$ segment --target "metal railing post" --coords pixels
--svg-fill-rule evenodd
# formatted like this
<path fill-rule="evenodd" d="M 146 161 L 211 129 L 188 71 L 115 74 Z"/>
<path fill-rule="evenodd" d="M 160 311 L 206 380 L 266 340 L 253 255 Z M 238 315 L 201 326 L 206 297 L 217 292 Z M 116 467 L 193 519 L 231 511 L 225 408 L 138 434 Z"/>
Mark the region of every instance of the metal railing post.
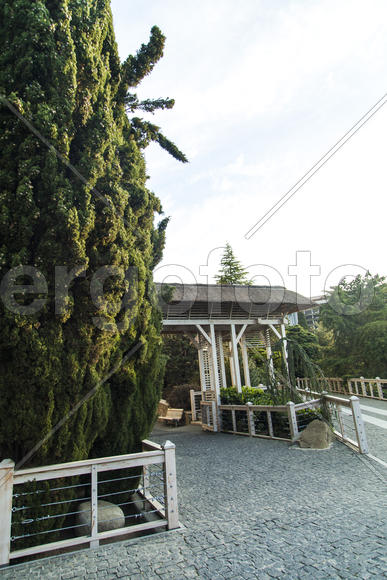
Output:
<path fill-rule="evenodd" d="M 90 533 L 91 539 L 90 544 L 90 548 L 96 548 L 99 546 L 98 533 L 98 476 L 97 465 L 91 465 L 91 526 Z"/>
<path fill-rule="evenodd" d="M 383 393 L 381 384 L 380 380 L 381 381 L 380 377 L 376 377 L 375 380 L 378 396 L 381 399 L 383 399 Z"/>
<path fill-rule="evenodd" d="M 255 435 L 255 431 L 254 414 L 252 409 L 250 408 L 254 405 L 253 404 L 252 402 L 247 402 L 247 412 L 248 420 L 249 436 L 253 436 Z"/>
<path fill-rule="evenodd" d="M 195 392 L 192 388 L 190 391 L 191 413 L 192 411 L 192 421 L 196 421 L 196 413 L 195 396 Z"/>
<path fill-rule="evenodd" d="M 14 462 L 9 459 L 4 459 L 0 464 L 0 520 L 1 524 L 0 529 L 0 567 L 8 565 L 10 560 L 10 546 L 11 532 L 12 510 L 13 481 L 14 467 Z"/>
<path fill-rule="evenodd" d="M 178 511 L 177 489 L 176 472 L 175 449 L 175 444 L 167 440 L 162 447 L 164 451 L 164 480 L 165 502 L 166 513 L 168 524 L 168 530 L 179 528 Z"/>
<path fill-rule="evenodd" d="M 356 432 L 359 449 L 360 453 L 368 453 L 368 446 L 365 429 L 360 407 L 360 403 L 359 398 L 355 396 L 350 396 L 350 403 Z"/>
<path fill-rule="evenodd" d="M 213 429 L 214 432 L 218 432 L 218 425 L 217 408 L 217 404 L 215 400 L 214 399 L 211 403 L 212 409 Z"/>
<path fill-rule="evenodd" d="M 295 408 L 295 403 L 290 401 L 287 403 L 288 411 L 288 417 L 290 429 L 290 432 L 292 441 L 295 440 L 298 435 L 299 431 L 298 430 L 297 420 Z"/>

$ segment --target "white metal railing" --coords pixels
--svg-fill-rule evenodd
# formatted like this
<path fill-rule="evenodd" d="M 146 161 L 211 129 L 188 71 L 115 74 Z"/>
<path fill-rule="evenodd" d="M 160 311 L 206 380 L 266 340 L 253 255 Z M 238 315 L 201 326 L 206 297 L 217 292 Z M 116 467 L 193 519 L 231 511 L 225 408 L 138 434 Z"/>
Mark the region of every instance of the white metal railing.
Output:
<path fill-rule="evenodd" d="M 178 514 L 175 454 L 175 445 L 168 441 L 162 446 L 145 439 L 143 443 L 143 452 L 19 470 L 15 470 L 13 461 L 5 459 L 0 464 L 0 566 L 8 564 L 10 560 L 84 544 L 94 547 L 98 546 L 100 540 L 163 527 L 174 529 L 179 527 Z M 105 522 L 106 531 L 99 531 L 102 522 L 98 515 L 98 503 L 101 498 L 106 499 L 111 497 L 122 510 L 119 528 L 109 529 L 111 518 Z M 62 527 L 53 524 L 53 528 L 31 532 L 31 525 L 35 523 L 60 518 L 70 518 L 69 525 Z M 90 499 L 85 517 L 88 523 L 75 525 L 70 519 L 78 513 L 77 506 Z M 65 539 L 40 543 L 51 533 L 65 535 Z M 18 549 L 18 541 L 26 538 L 35 545 Z M 76 527 L 83 535 L 75 537 Z M 52 512 L 58 505 L 59 515 Z M 133 520 L 142 522 L 130 525 Z M 48 497 L 54 501 L 42 500 Z M 111 491 L 116 486 L 117 491 Z"/>
<path fill-rule="evenodd" d="M 330 415 L 333 425 L 335 434 L 337 438 L 360 453 L 368 453 L 368 445 L 358 397 L 352 396 L 348 399 L 335 396 L 323 395 L 323 402 L 328 406 Z"/>
<path fill-rule="evenodd" d="M 192 411 L 192 421 L 200 421 L 201 419 L 201 408 L 200 403 L 202 399 L 202 392 L 200 391 L 194 391 L 192 388 L 190 391 L 191 413 Z"/>
<path fill-rule="evenodd" d="M 202 429 L 210 431 L 217 432 L 218 430 L 218 418 L 217 405 L 215 400 L 210 401 L 200 401 L 201 409 L 201 417 Z"/>
<path fill-rule="evenodd" d="M 387 400 L 387 379 L 381 379 L 378 377 L 372 379 L 362 377 L 358 378 L 352 378 L 348 379 L 348 393 L 363 397 L 383 400 Z"/>
<path fill-rule="evenodd" d="M 302 420 L 302 411 L 308 409 L 312 410 L 320 406 L 320 399 L 297 404 L 289 402 L 285 405 L 272 406 L 254 405 L 250 402 L 245 405 L 219 405 L 219 414 L 220 430 L 224 432 L 255 437 L 292 441 L 298 437 L 299 433 L 305 425 Z"/>
<path fill-rule="evenodd" d="M 349 378 L 346 384 L 343 380 L 344 379 L 328 377 L 326 378 L 318 378 L 317 381 L 320 385 L 331 392 L 342 394 L 354 395 L 362 397 L 377 399 L 382 400 L 387 400 L 387 379 L 382 379 L 378 377 L 374 378 L 375 379 L 362 377 L 356 378 Z M 311 380 L 308 378 L 297 378 L 296 381 L 297 388 L 303 390 L 307 390 L 311 388 Z"/>
<path fill-rule="evenodd" d="M 220 431 L 233 434 L 289 441 L 295 441 L 313 417 L 305 415 L 306 410 L 314 411 L 324 405 L 328 407 L 333 426 L 334 433 L 338 439 L 360 453 L 368 453 L 368 447 L 364 425 L 361 413 L 359 398 L 353 396 L 348 399 L 324 394 L 315 393 L 309 390 L 299 390 L 308 397 L 316 396 L 320 397 L 297 404 L 289 401 L 286 405 L 272 406 L 261 406 L 250 403 L 243 405 L 219 405 L 217 415 L 214 401 L 212 409 L 209 402 L 203 405 L 207 410 L 204 414 L 208 423 L 204 428 L 215 431 Z M 216 429 L 212 425 L 213 417 L 217 418 Z"/>
<path fill-rule="evenodd" d="M 341 378 L 333 377 L 320 377 L 315 379 L 320 387 L 322 387 L 326 390 L 337 393 L 345 394 L 349 393 L 348 387 Z M 308 378 L 296 378 L 296 384 L 297 388 L 302 390 L 303 389 L 307 390 L 311 388 L 312 381 Z"/>

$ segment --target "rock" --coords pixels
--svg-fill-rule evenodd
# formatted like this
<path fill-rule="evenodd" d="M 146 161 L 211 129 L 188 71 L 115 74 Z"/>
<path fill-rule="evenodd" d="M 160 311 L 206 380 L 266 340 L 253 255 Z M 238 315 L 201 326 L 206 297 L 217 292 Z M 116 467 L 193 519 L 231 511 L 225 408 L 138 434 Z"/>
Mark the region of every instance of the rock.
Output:
<path fill-rule="evenodd" d="M 329 447 L 333 439 L 331 431 L 328 424 L 318 419 L 315 419 L 303 430 L 298 440 L 300 447 L 304 448 L 321 449 L 325 449 Z"/>
<path fill-rule="evenodd" d="M 112 503 L 102 500 L 98 500 L 98 532 L 106 531 L 120 528 L 125 526 L 125 518 L 123 510 L 118 506 Z M 87 501 L 79 504 L 76 519 L 77 525 L 83 524 L 82 527 L 78 527 L 74 528 L 77 536 L 90 535 L 91 531 L 91 501 Z"/>

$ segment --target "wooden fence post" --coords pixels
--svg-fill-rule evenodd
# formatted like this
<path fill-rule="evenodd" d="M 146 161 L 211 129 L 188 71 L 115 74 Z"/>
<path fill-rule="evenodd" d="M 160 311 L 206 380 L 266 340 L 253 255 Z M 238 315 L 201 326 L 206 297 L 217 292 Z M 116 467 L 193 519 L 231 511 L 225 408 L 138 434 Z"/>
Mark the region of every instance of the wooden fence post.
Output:
<path fill-rule="evenodd" d="M 380 377 L 376 377 L 375 380 L 377 389 L 378 397 L 381 399 L 383 399 L 383 393 L 381 384 L 380 380 L 381 381 Z"/>
<path fill-rule="evenodd" d="M 350 401 L 354 423 L 358 442 L 359 448 L 360 453 L 368 453 L 368 447 L 365 429 L 360 407 L 360 403 L 359 398 L 355 396 L 351 396 Z"/>
<path fill-rule="evenodd" d="M 232 416 L 232 420 L 233 432 L 236 433 L 237 431 L 236 420 L 235 409 L 232 409 L 231 412 Z"/>
<path fill-rule="evenodd" d="M 274 434 L 272 420 L 271 413 L 270 411 L 266 411 L 267 415 L 267 418 L 269 435 L 272 439 L 274 436 Z"/>
<path fill-rule="evenodd" d="M 246 404 L 247 410 L 248 424 L 249 432 L 249 436 L 254 436 L 255 434 L 254 411 L 250 408 L 253 406 L 253 402 L 247 402 L 247 406 Z"/>
<path fill-rule="evenodd" d="M 294 441 L 298 435 L 298 428 L 294 402 L 289 401 L 287 404 L 288 410 L 288 416 L 290 431 L 292 441 Z"/>
<path fill-rule="evenodd" d="M 214 432 L 218 432 L 218 418 L 217 413 L 218 409 L 217 404 L 215 400 L 212 400 L 211 404 L 212 412 L 213 426 L 213 430 Z"/>
<path fill-rule="evenodd" d="M 143 492 L 145 498 L 147 494 L 150 486 L 150 472 L 149 467 L 148 465 L 144 465 L 142 469 L 143 473 Z M 146 447 L 143 442 L 142 446 L 142 450 L 143 452 L 147 450 Z"/>
<path fill-rule="evenodd" d="M 196 415 L 195 396 L 194 393 L 196 392 L 192 389 L 190 391 L 191 413 L 192 411 L 192 421 L 196 421 L 197 420 Z"/>
<path fill-rule="evenodd" d="M 9 459 L 4 459 L 0 464 L 0 523 L 0 567 L 8 565 L 10 560 L 10 544 L 11 532 L 12 510 L 13 483 L 14 465 L 15 465 L 13 461 Z"/>
<path fill-rule="evenodd" d="M 91 520 L 90 533 L 91 539 L 90 544 L 90 548 L 95 548 L 99 547 L 98 532 L 98 476 L 97 465 L 91 465 L 91 515 L 90 513 Z"/>
<path fill-rule="evenodd" d="M 168 522 L 168 530 L 179 528 L 178 511 L 177 490 L 176 473 L 175 450 L 175 444 L 167 440 L 163 446 L 165 462 L 164 465 L 164 480 L 165 502 L 166 514 Z"/>

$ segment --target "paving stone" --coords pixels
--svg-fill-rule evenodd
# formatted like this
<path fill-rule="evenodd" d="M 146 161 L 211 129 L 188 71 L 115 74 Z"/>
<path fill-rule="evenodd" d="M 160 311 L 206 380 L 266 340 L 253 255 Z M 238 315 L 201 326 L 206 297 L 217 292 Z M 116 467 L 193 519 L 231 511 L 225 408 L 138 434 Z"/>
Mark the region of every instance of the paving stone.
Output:
<path fill-rule="evenodd" d="M 380 476 L 348 448 L 336 441 L 329 451 L 294 451 L 284 442 L 206 433 L 195 427 L 189 426 L 168 431 L 164 428 L 154 432 L 152 439 L 160 443 L 170 438 L 176 445 L 180 511 L 180 517 L 186 528 L 179 532 L 113 543 L 98 548 L 10 567 L 0 571 L 0 580 L 37 579 L 69 580 L 75 578 L 82 580 L 128 578 L 135 580 L 200 578 L 218 580 L 287 578 L 293 580 L 359 578 L 363 580 L 382 578 L 386 567 L 386 540 L 384 530 L 382 502 L 385 497 L 385 484 Z"/>

